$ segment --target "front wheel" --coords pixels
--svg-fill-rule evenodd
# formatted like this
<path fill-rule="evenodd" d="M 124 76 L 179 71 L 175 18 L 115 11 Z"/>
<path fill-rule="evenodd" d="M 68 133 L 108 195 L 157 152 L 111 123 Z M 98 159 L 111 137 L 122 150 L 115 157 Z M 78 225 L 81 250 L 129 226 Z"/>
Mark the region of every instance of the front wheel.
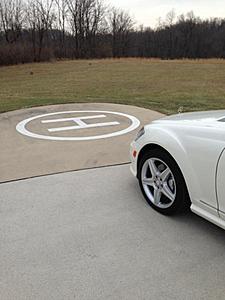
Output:
<path fill-rule="evenodd" d="M 149 205 L 159 212 L 166 215 L 170 215 L 175 213 L 179 211 L 183 211 L 190 207 L 190 202 L 189 197 L 184 178 L 178 166 L 172 157 L 165 151 L 161 149 L 154 149 L 150 150 L 144 154 L 139 164 L 138 170 L 138 174 L 139 184 L 141 188 L 143 194 L 145 198 Z"/>

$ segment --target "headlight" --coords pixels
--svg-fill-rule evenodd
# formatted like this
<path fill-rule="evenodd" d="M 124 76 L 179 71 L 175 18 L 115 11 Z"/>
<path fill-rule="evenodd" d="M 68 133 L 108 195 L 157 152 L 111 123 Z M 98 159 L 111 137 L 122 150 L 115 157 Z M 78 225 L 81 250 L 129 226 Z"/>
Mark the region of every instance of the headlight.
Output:
<path fill-rule="evenodd" d="M 135 140 L 136 141 L 142 137 L 145 133 L 145 131 L 144 127 L 142 128 L 141 129 L 138 133 Z"/>

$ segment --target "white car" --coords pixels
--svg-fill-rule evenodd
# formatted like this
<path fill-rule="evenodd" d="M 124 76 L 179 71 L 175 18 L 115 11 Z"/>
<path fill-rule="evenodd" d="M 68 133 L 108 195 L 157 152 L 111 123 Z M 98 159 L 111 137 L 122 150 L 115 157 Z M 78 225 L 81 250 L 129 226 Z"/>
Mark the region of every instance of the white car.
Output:
<path fill-rule="evenodd" d="M 143 194 L 147 201 L 153 208 L 161 213 L 169 215 L 190 208 L 195 213 L 217 225 L 225 229 L 225 111 L 219 111 L 188 113 L 171 116 L 155 121 L 141 129 L 136 139 L 131 145 L 130 153 L 131 157 L 131 171 L 138 179 Z"/>

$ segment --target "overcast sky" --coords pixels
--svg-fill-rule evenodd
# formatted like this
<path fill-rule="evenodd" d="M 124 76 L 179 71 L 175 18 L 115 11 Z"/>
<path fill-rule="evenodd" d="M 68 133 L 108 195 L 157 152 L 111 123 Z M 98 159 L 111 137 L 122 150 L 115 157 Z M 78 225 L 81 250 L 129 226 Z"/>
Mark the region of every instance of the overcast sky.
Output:
<path fill-rule="evenodd" d="M 188 12 L 192 10 L 194 11 L 195 15 L 205 18 L 212 17 L 221 17 L 225 18 L 225 0 L 163 0 L 106 0 L 114 6 L 119 7 L 126 10 L 133 16 L 137 23 L 137 25 L 142 24 L 146 26 L 150 26 L 154 27 L 157 23 L 159 17 L 165 17 L 166 14 L 173 9 L 174 9 L 177 15 Z"/>

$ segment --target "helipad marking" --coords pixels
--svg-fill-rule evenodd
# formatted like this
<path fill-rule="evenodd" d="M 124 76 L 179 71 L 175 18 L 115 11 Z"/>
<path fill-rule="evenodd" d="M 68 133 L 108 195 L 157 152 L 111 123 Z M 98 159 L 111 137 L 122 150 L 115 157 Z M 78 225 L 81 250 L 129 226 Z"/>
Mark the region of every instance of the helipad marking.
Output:
<path fill-rule="evenodd" d="M 121 124 L 118 122 L 110 122 L 91 124 L 87 124 L 81 120 L 95 119 L 98 118 L 104 118 L 107 116 L 103 115 L 97 115 L 95 116 L 90 116 L 75 118 L 67 118 L 52 120 L 45 120 L 40 122 L 47 124 L 46 123 L 64 122 L 71 121 L 75 122 L 75 123 L 79 125 L 75 126 L 69 126 L 65 127 L 55 128 L 48 129 L 49 132 L 56 132 L 72 130 L 83 129 L 99 127 L 113 126 Z"/>
<path fill-rule="evenodd" d="M 126 134 L 138 128 L 141 122 L 135 117 L 127 114 L 117 112 L 105 111 L 88 111 L 70 111 L 58 112 L 40 115 L 26 119 L 17 124 L 16 129 L 18 132 L 26 136 L 38 139 L 50 140 L 55 141 L 86 141 L 91 140 L 104 139 L 122 135 Z M 29 131 L 26 127 L 27 124 L 34 120 L 46 117 L 59 115 L 66 114 L 73 114 L 76 113 L 100 113 L 101 115 L 69 118 L 59 119 L 43 120 L 40 122 L 44 124 L 53 123 L 70 121 L 74 121 L 78 124 L 77 126 L 63 127 L 48 129 L 49 132 L 54 132 L 67 130 L 86 129 L 96 127 L 109 126 L 113 126 L 121 124 L 117 121 L 113 122 L 103 123 L 87 124 L 81 120 L 100 118 L 104 118 L 105 114 L 109 114 L 113 115 L 127 118 L 131 121 L 131 125 L 124 129 L 119 131 L 101 135 L 80 137 L 69 137 L 51 136 L 39 134 Z"/>

